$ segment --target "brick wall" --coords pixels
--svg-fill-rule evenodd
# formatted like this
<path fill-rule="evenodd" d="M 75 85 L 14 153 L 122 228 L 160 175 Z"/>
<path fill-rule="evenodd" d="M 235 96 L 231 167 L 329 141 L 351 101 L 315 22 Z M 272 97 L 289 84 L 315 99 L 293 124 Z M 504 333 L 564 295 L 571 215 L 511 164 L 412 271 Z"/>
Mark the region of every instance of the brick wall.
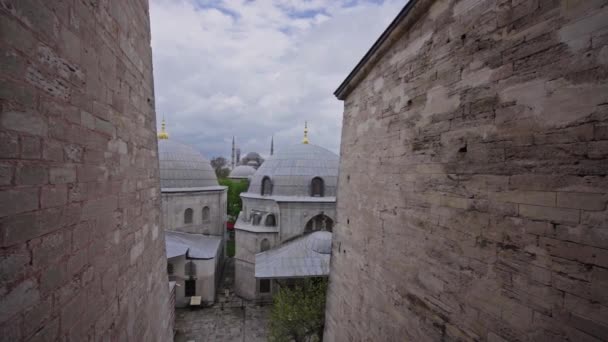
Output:
<path fill-rule="evenodd" d="M 163 232 L 160 228 L 160 201 L 148 6 L 145 0 L 119 1 L 90 1 L 0 0 L 0 7 L 0 304 L 0 336 L 2 341 L 106 340 L 119 341 L 167 341 L 173 339 Z"/>
<path fill-rule="evenodd" d="M 325 336 L 327 341 L 428 341 L 432 340 L 531 341 L 608 341 L 608 26 L 608 1 L 496 0 L 418 1 L 403 24 L 403 31 L 346 97 L 338 199 L 338 224 L 335 230 Z"/>

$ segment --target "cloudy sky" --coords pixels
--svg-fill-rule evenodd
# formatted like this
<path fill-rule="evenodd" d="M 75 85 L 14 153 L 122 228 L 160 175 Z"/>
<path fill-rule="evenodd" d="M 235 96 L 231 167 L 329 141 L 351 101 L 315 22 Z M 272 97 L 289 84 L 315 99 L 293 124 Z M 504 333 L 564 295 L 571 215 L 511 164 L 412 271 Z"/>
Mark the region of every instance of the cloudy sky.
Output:
<path fill-rule="evenodd" d="M 333 92 L 388 25 L 404 4 L 405 0 L 259 0 L 150 0 L 156 101 L 156 110 L 159 121 L 164 115 L 172 139 L 194 145 L 207 157 L 221 156 L 230 157 L 232 135 L 236 136 L 237 142 L 243 153 L 254 150 L 266 156 L 269 152 L 270 137 L 274 135 L 276 151 L 286 144 L 298 143 L 301 139 L 304 121 L 309 121 L 311 143 L 339 152 L 342 111 L 342 103 L 333 97 Z"/>

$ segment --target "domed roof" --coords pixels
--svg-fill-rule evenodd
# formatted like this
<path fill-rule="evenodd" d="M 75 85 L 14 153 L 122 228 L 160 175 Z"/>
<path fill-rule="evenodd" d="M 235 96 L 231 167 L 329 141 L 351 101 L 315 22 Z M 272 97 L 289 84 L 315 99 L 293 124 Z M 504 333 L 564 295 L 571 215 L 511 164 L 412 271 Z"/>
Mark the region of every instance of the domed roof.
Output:
<path fill-rule="evenodd" d="M 296 144 L 282 150 L 269 157 L 261 166 L 252 177 L 248 192 L 260 194 L 262 181 L 264 177 L 269 177 L 272 183 L 272 195 L 291 196 L 310 196 L 310 187 L 312 179 L 319 176 L 324 182 L 324 196 L 335 196 L 337 183 L 339 160 L 339 156 L 332 152 L 322 147 L 310 144 Z"/>
<path fill-rule="evenodd" d="M 159 139 L 158 144 L 160 170 L 161 188 L 191 188 L 200 187 L 217 186 L 218 184 L 216 175 L 208 160 L 203 157 L 199 152 L 192 147 L 172 140 L 164 139 Z"/>
<path fill-rule="evenodd" d="M 318 253 L 325 254 L 331 254 L 332 233 L 325 231 L 316 231 L 318 232 L 313 232 L 310 236 L 308 240 L 308 248 Z"/>
<path fill-rule="evenodd" d="M 251 177 L 256 171 L 253 167 L 245 165 L 239 165 L 234 168 L 230 173 L 229 178 L 232 178 L 243 179 Z"/>
<path fill-rule="evenodd" d="M 260 153 L 259 155 L 257 152 L 250 152 L 246 154 L 245 158 L 250 159 L 261 159 Z"/>

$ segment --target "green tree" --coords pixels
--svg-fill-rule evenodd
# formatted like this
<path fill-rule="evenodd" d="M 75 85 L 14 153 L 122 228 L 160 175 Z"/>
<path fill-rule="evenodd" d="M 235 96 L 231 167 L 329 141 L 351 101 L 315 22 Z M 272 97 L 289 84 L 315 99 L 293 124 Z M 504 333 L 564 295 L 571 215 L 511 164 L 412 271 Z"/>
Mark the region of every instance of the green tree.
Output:
<path fill-rule="evenodd" d="M 227 162 L 226 158 L 222 157 L 215 157 L 211 159 L 210 163 L 212 167 L 215 171 L 218 178 L 224 178 L 229 176 L 230 170 L 225 166 L 227 166 Z"/>
<path fill-rule="evenodd" d="M 324 318 L 326 293 L 328 280 L 325 278 L 303 279 L 294 288 L 285 287 L 281 287 L 273 299 L 273 306 L 270 318 L 270 333 L 269 340 L 278 342 L 289 341 L 321 341 L 324 327 Z"/>
<path fill-rule="evenodd" d="M 240 196 L 241 193 L 247 191 L 249 184 L 248 180 L 236 180 L 224 178 L 220 178 L 218 181 L 220 185 L 226 186 L 228 187 L 227 202 L 227 210 L 230 222 L 234 222 L 242 209 L 242 202 Z"/>

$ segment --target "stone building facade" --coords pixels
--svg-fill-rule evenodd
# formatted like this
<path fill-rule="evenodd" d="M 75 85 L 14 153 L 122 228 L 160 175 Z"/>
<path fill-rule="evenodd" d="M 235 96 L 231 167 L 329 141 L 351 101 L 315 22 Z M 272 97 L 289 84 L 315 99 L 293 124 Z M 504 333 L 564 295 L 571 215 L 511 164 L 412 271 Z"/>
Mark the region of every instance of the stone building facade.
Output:
<path fill-rule="evenodd" d="M 242 297 L 254 300 L 269 300 L 278 288 L 275 284 L 275 280 L 256 278 L 256 254 L 279 248 L 285 243 L 299 238 L 306 234 L 319 230 L 331 231 L 336 218 L 336 190 L 338 170 L 338 156 L 332 152 L 321 147 L 306 143 L 286 147 L 267 159 L 252 177 L 248 190 L 240 195 L 243 202 L 241 211 L 235 224 L 235 292 Z M 317 179 L 321 183 L 320 191 L 316 194 L 311 186 Z"/>
<path fill-rule="evenodd" d="M 338 191 L 338 221 L 334 233 L 325 337 L 326 341 L 608 341 L 608 143 L 608 1 L 541 0 L 410 0 L 401 13 L 335 93 L 345 106 Z"/>
<path fill-rule="evenodd" d="M 166 231 L 166 237 L 169 280 L 177 283 L 175 304 L 181 307 L 189 305 L 191 297 L 200 297 L 205 304 L 214 304 L 223 265 L 225 225 L 227 214 L 227 187 L 219 185 L 215 172 L 208 161 L 193 147 L 169 139 L 163 124 L 159 137 L 158 147 L 159 155 L 163 227 Z"/>
<path fill-rule="evenodd" d="M 163 231 L 160 225 L 160 193 L 148 7 L 147 1 L 73 1 L 11 0 L 0 2 L 0 217 L 0 340 L 5 341 L 77 341 L 100 340 L 125 341 L 172 341 L 172 304 L 168 285 Z"/>

